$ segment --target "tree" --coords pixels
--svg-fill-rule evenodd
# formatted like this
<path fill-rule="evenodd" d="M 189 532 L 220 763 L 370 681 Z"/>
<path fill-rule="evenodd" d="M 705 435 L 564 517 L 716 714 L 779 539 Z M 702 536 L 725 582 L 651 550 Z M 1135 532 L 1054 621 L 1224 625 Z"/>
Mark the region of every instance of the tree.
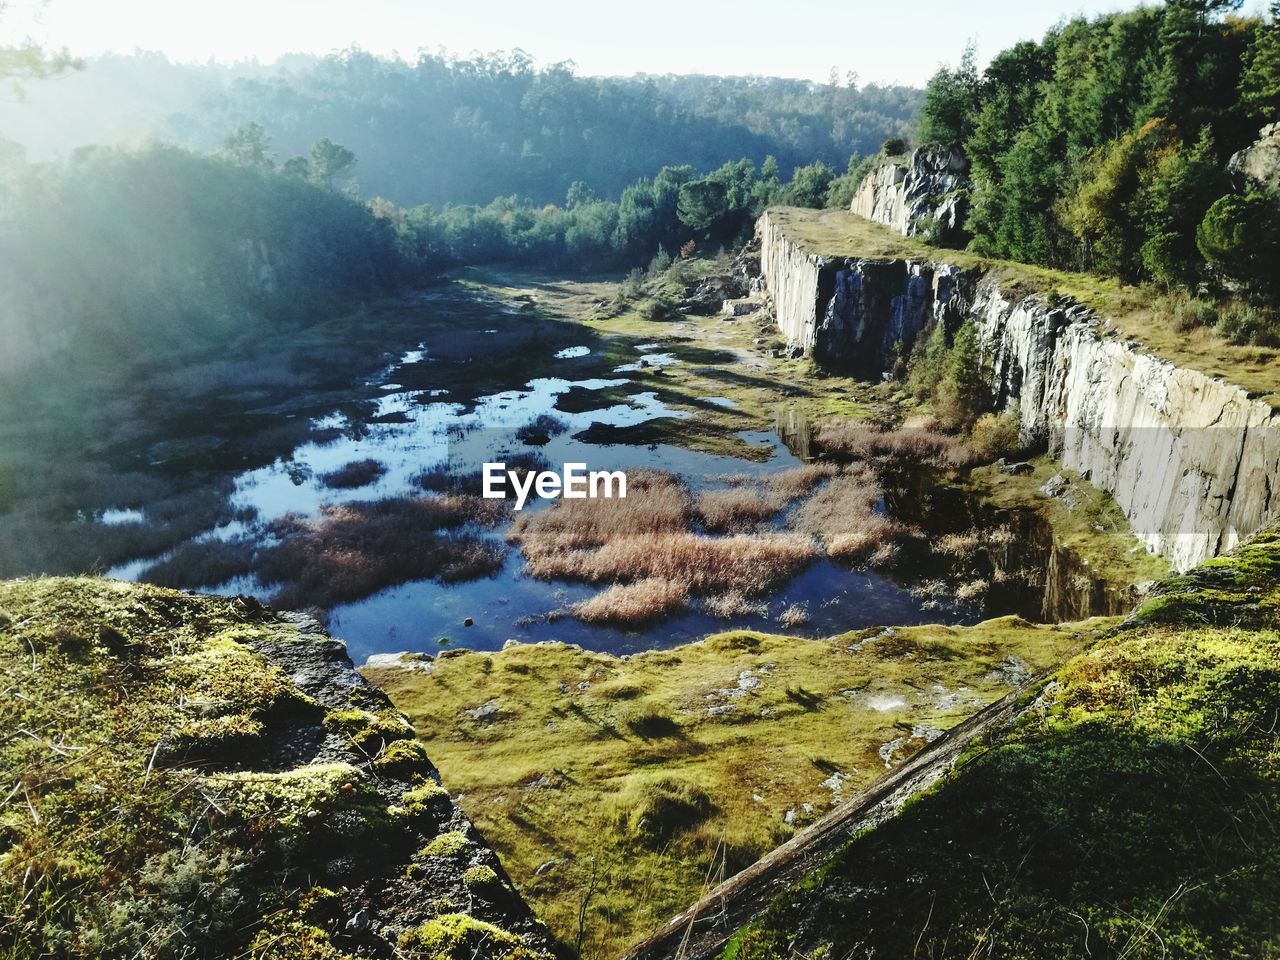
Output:
<path fill-rule="evenodd" d="M 274 168 L 275 162 L 270 150 L 270 140 L 262 126 L 254 121 L 241 126 L 224 140 L 222 155 L 234 164 L 254 169 L 267 170 Z"/>
<path fill-rule="evenodd" d="M 1248 112 L 1251 119 L 1258 123 L 1270 121 L 1280 116 L 1280 0 L 1274 0 L 1271 4 L 1271 22 L 1259 29 L 1249 55 L 1248 64 L 1241 78 L 1240 90 L 1241 104 Z"/>
<path fill-rule="evenodd" d="M 827 192 L 835 176 L 834 171 L 824 163 L 820 162 L 795 169 L 792 181 L 787 191 L 787 199 L 793 206 L 812 208 L 821 208 L 826 204 Z"/>
<path fill-rule="evenodd" d="M 1221 198 L 1210 207 L 1196 234 L 1197 246 L 1210 265 L 1226 276 L 1258 292 L 1275 291 L 1280 284 L 1275 265 L 1280 262 L 1280 215 L 1275 198 L 1255 190 L 1241 195 L 1229 195 Z"/>
<path fill-rule="evenodd" d="M 940 144 L 952 148 L 960 147 L 968 138 L 979 103 L 980 83 L 976 67 L 976 50 L 971 42 L 965 49 L 959 66 L 953 69 L 943 66 L 932 77 L 926 88 L 919 129 L 919 142 L 926 144 Z"/>
<path fill-rule="evenodd" d="M 1226 177 L 1218 160 L 1210 128 L 1204 127 L 1196 143 L 1188 148 L 1180 144 L 1174 149 L 1165 151 L 1156 161 L 1140 198 L 1142 227 L 1146 237 L 1141 249 L 1141 261 L 1153 278 L 1169 286 L 1176 284 L 1190 286 L 1198 281 L 1202 272 L 1203 262 L 1196 244 L 1196 229 L 1214 200 L 1226 187 Z"/>
<path fill-rule="evenodd" d="M 321 138 L 314 143 L 311 150 L 310 168 L 312 179 L 317 183 L 333 189 L 335 180 L 349 176 L 356 164 L 356 156 L 351 150 L 326 138 Z"/>
<path fill-rule="evenodd" d="M 946 370 L 936 392 L 935 411 L 944 425 L 953 429 L 969 429 L 990 404 L 990 393 L 985 378 L 979 349 L 976 326 L 967 320 L 957 332 L 947 361 Z"/>
<path fill-rule="evenodd" d="M 7 46 L 0 46 L 0 80 L 10 80 L 12 89 L 21 95 L 23 81 L 46 79 L 71 70 L 83 69 L 83 60 L 72 56 L 65 48 L 51 53 L 31 42 Z M 0 0 L 0 20 L 4 17 L 9 4 L 6 0 Z"/>

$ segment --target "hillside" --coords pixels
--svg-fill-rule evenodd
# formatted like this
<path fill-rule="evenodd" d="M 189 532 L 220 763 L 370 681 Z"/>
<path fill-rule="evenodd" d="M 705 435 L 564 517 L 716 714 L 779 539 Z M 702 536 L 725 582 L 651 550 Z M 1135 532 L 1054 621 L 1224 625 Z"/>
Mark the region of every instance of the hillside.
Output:
<path fill-rule="evenodd" d="M 1023 707 L 1004 728 L 972 744 L 944 780 L 892 821 L 849 842 L 831 862 L 779 897 L 756 921 L 734 934 L 723 955 L 726 960 L 808 956 L 914 956 L 1273 957 L 1280 951 L 1280 913 L 1273 892 L 1280 875 L 1280 781 L 1277 777 L 1275 712 L 1280 692 L 1280 535 L 1271 528 L 1230 556 L 1208 562 L 1189 575 L 1170 579 L 1118 632 L 1072 660 L 1025 697 Z"/>

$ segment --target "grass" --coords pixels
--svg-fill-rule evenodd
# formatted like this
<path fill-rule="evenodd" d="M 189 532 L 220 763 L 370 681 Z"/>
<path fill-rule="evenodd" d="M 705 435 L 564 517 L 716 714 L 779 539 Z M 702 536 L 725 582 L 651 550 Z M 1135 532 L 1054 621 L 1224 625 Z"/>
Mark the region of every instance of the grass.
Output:
<path fill-rule="evenodd" d="M 383 588 L 408 581 L 435 578 L 449 583 L 488 575 L 502 566 L 501 546 L 457 529 L 469 523 L 494 524 L 505 515 L 502 503 L 464 494 L 448 494 L 441 496 L 411 497 L 323 506 L 315 519 L 290 514 L 271 525 L 270 531 L 280 542 L 259 552 L 257 572 L 264 582 L 279 584 L 273 599 L 281 607 L 328 607 L 366 597 Z"/>
<path fill-rule="evenodd" d="M 517 886 L 560 936 L 576 939 L 579 908 L 587 898 L 585 958 L 609 957 L 693 900 L 709 877 L 738 870 L 791 835 L 795 825 L 803 825 L 829 809 L 833 794 L 821 784 L 837 769 L 848 776 L 846 792 L 866 783 L 885 769 L 878 752 L 885 743 L 906 736 L 905 756 L 923 742 L 911 739 L 913 725 L 948 726 L 1009 689 L 996 671 L 1012 655 L 1035 671 L 1057 664 L 1109 627 L 1109 621 L 1041 628 L 1010 617 L 971 628 L 923 627 L 863 631 L 818 641 L 746 632 L 719 634 L 698 643 L 621 658 L 560 645 L 514 645 L 498 653 L 459 652 L 433 662 L 431 671 L 365 670 L 411 718 L 451 789 L 496 849 Z M 477 719 L 466 711 L 494 699 L 500 713 Z"/>
<path fill-rule="evenodd" d="M 822 425 L 817 432 L 817 442 L 826 450 L 838 455 L 865 461 L 880 459 L 895 459 L 930 465 L 943 469 L 955 469 L 975 465 L 981 458 L 962 437 L 941 432 L 928 426 L 908 426 L 892 430 L 880 424 L 835 419 Z"/>
<path fill-rule="evenodd" d="M 896 818 L 854 840 L 828 864 L 777 899 L 756 922 L 736 934 L 724 954 L 726 960 L 780 960 L 797 957 L 947 956 L 1172 958 L 1280 956 L 1280 930 L 1273 893 L 1280 878 L 1280 787 L 1275 718 L 1280 707 L 1280 536 L 1271 528 L 1237 552 L 1163 584 L 1128 627 L 1065 663 L 1008 727 L 971 746 L 954 771 Z"/>
<path fill-rule="evenodd" d="M 6 958 L 260 957 L 354 960 L 337 931 L 362 907 L 375 917 L 375 927 L 359 954 L 390 955 L 381 921 L 397 921 L 397 905 L 412 899 L 421 915 L 465 889 L 461 866 L 437 870 L 427 883 L 412 885 L 404 877 L 409 852 L 462 820 L 435 782 L 413 731 L 382 695 L 349 673 L 327 638 L 310 637 L 255 603 L 85 577 L 0 582 L 0 663 L 7 692 L 0 700 L 0 773 L 6 786 L 0 813 L 0 954 Z M 502 924 L 527 914 L 462 904 L 480 922 Z M 397 752 L 395 780 L 369 761 Z M 527 960 L 541 956 L 537 939 L 517 938 Z"/>
<path fill-rule="evenodd" d="M 518 516 L 507 537 L 521 548 L 528 570 L 536 577 L 615 585 L 610 590 L 572 608 L 575 615 L 589 622 L 641 622 L 681 608 L 689 595 L 732 592 L 748 596 L 761 596 L 792 577 L 816 556 L 816 547 L 809 538 L 783 532 L 707 536 L 693 531 L 691 526 L 703 515 L 692 501 L 682 481 L 670 474 L 647 470 L 630 474 L 627 497 L 622 500 L 560 500 L 544 511 Z M 710 502 L 728 527 L 729 508 L 724 505 L 754 501 L 731 488 L 724 498 Z"/>
<path fill-rule="evenodd" d="M 374 459 L 363 459 L 350 462 L 334 471 L 321 475 L 320 480 L 328 489 L 356 489 L 373 483 L 387 472 L 385 465 Z"/>
<path fill-rule="evenodd" d="M 813 251 L 832 256 L 868 258 L 906 258 L 941 261 L 965 268 L 981 269 L 1020 289 L 1047 294 L 1054 291 L 1080 301 L 1112 324 L 1105 334 L 1140 341 L 1144 350 L 1178 365 L 1226 380 L 1280 408 L 1280 396 L 1275 377 L 1275 364 L 1280 358 L 1280 349 L 1235 344 L 1208 326 L 1188 331 L 1168 307 L 1167 300 L 1157 288 L 1128 286 L 1113 279 L 979 257 L 968 252 L 931 247 L 917 239 L 900 237 L 895 231 L 845 211 L 772 208 L 767 214 L 785 233 Z"/>

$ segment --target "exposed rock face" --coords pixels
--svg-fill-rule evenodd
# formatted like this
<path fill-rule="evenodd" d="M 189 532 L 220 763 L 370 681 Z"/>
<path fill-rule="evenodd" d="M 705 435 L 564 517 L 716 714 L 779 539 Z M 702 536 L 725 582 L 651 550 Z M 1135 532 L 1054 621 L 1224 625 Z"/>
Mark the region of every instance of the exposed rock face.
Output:
<path fill-rule="evenodd" d="M 1275 192 L 1280 193 L 1280 123 L 1274 123 L 1262 128 L 1257 142 L 1234 155 L 1230 160 L 1229 169 L 1233 174 L 1255 182 Z"/>
<path fill-rule="evenodd" d="M 968 163 L 962 153 L 940 147 L 922 147 L 912 152 L 905 162 L 888 160 L 869 173 L 855 195 L 850 208 L 852 212 L 898 230 L 903 236 L 930 235 L 943 239 L 954 237 L 961 231 L 967 211 Z"/>
<path fill-rule="evenodd" d="M 1086 307 L 1049 305 L 1043 296 L 1011 291 L 995 278 L 939 262 L 855 260 L 820 256 L 791 240 L 766 212 L 761 224 L 762 267 L 779 326 L 789 341 L 821 362 L 868 376 L 888 372 L 903 349 L 930 323 L 945 323 L 950 330 L 968 318 L 976 325 L 983 354 L 991 372 L 991 385 L 1002 408 L 1018 404 L 1024 441 L 1042 444 L 1069 469 L 1079 473 L 1114 497 L 1144 544 L 1183 571 L 1230 548 L 1262 526 L 1280 507 L 1280 419 L 1269 404 L 1252 399 L 1242 389 L 1140 352 L 1139 345 L 1119 339 Z"/>
<path fill-rule="evenodd" d="M 791 345 L 830 367 L 875 379 L 891 368 L 896 360 L 907 355 L 922 330 L 936 319 L 954 329 L 972 301 L 976 276 L 949 265 L 902 260 L 876 260 L 830 257 L 810 252 L 788 238 L 767 212 L 761 220 L 763 278 L 772 300 L 777 323 Z"/>

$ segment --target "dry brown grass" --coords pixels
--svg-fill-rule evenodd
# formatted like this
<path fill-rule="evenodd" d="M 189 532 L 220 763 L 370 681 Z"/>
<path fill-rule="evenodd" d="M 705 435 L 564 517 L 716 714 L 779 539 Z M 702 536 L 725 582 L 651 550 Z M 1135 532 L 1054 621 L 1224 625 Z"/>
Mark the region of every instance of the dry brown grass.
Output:
<path fill-rule="evenodd" d="M 769 490 L 774 495 L 789 501 L 809 493 L 819 484 L 836 476 L 841 472 L 840 467 L 832 463 L 820 462 L 793 468 L 771 476 L 767 480 Z"/>
<path fill-rule="evenodd" d="M 506 514 L 503 503 L 455 493 L 439 497 L 411 497 L 324 506 L 317 518 L 289 515 L 273 523 L 269 529 L 281 542 L 259 553 L 258 573 L 264 581 L 281 584 L 272 601 L 280 606 L 328 606 L 360 599 L 394 584 L 432 578 L 451 583 L 488 575 L 502 566 L 502 548 L 456 529 L 469 523 L 494 524 Z"/>
<path fill-rule="evenodd" d="M 530 545 L 554 546 L 558 549 L 599 546 L 615 538 L 635 534 L 684 531 L 690 522 L 690 505 L 687 490 L 675 475 L 662 471 L 642 470 L 628 473 L 627 496 L 623 498 L 559 500 L 551 508 L 535 513 L 523 513 L 518 516 L 508 535 L 509 541 L 524 544 L 527 553 Z"/>
<path fill-rule="evenodd" d="M 892 430 L 858 421 L 837 421 L 820 427 L 817 437 L 818 442 L 825 450 L 858 460 L 873 460 L 877 459 L 908 460 L 948 469 L 955 469 L 973 465 L 981 460 L 961 437 L 940 432 L 928 425 L 904 427 Z"/>
<path fill-rule="evenodd" d="M 829 482 L 800 508 L 793 520 L 796 529 L 821 539 L 830 557 L 849 562 L 866 562 L 874 556 L 881 565 L 893 559 L 894 554 L 880 549 L 894 544 L 905 532 L 905 528 L 876 511 L 883 492 L 865 472 L 839 476 Z"/>
<path fill-rule="evenodd" d="M 735 590 L 706 597 L 703 602 L 703 608 L 713 616 L 725 619 L 746 616 L 767 616 L 768 610 L 767 604 L 758 600 L 754 600 Z"/>
<path fill-rule="evenodd" d="M 776 619 L 780 625 L 790 628 L 802 627 L 810 621 L 808 606 L 805 602 L 790 604 Z"/>
<path fill-rule="evenodd" d="M 724 537 L 705 536 L 690 531 L 694 520 L 702 514 L 693 505 L 683 484 L 672 474 L 642 470 L 629 475 L 627 498 L 618 500 L 561 500 L 546 510 L 519 516 L 507 537 L 520 545 L 530 572 L 539 578 L 576 580 L 591 583 L 632 583 L 652 578 L 684 585 L 687 594 L 736 592 L 745 596 L 760 595 L 786 581 L 814 558 L 817 549 L 811 538 L 792 533 L 740 534 Z M 715 523 L 727 526 L 763 512 L 769 498 L 752 499 L 749 491 L 726 491 L 747 496 L 713 497 L 703 504 L 714 510 Z"/>
<path fill-rule="evenodd" d="M 708 531 L 720 533 L 731 532 L 744 532 L 777 515 L 786 505 L 788 498 L 740 487 L 703 492 L 696 499 L 695 512 Z"/>
<path fill-rule="evenodd" d="M 587 600 L 574 604 L 570 609 L 576 618 L 590 624 L 636 625 L 653 621 L 687 608 L 688 590 L 683 584 L 659 578 L 648 578 L 634 583 L 615 585 Z"/>

